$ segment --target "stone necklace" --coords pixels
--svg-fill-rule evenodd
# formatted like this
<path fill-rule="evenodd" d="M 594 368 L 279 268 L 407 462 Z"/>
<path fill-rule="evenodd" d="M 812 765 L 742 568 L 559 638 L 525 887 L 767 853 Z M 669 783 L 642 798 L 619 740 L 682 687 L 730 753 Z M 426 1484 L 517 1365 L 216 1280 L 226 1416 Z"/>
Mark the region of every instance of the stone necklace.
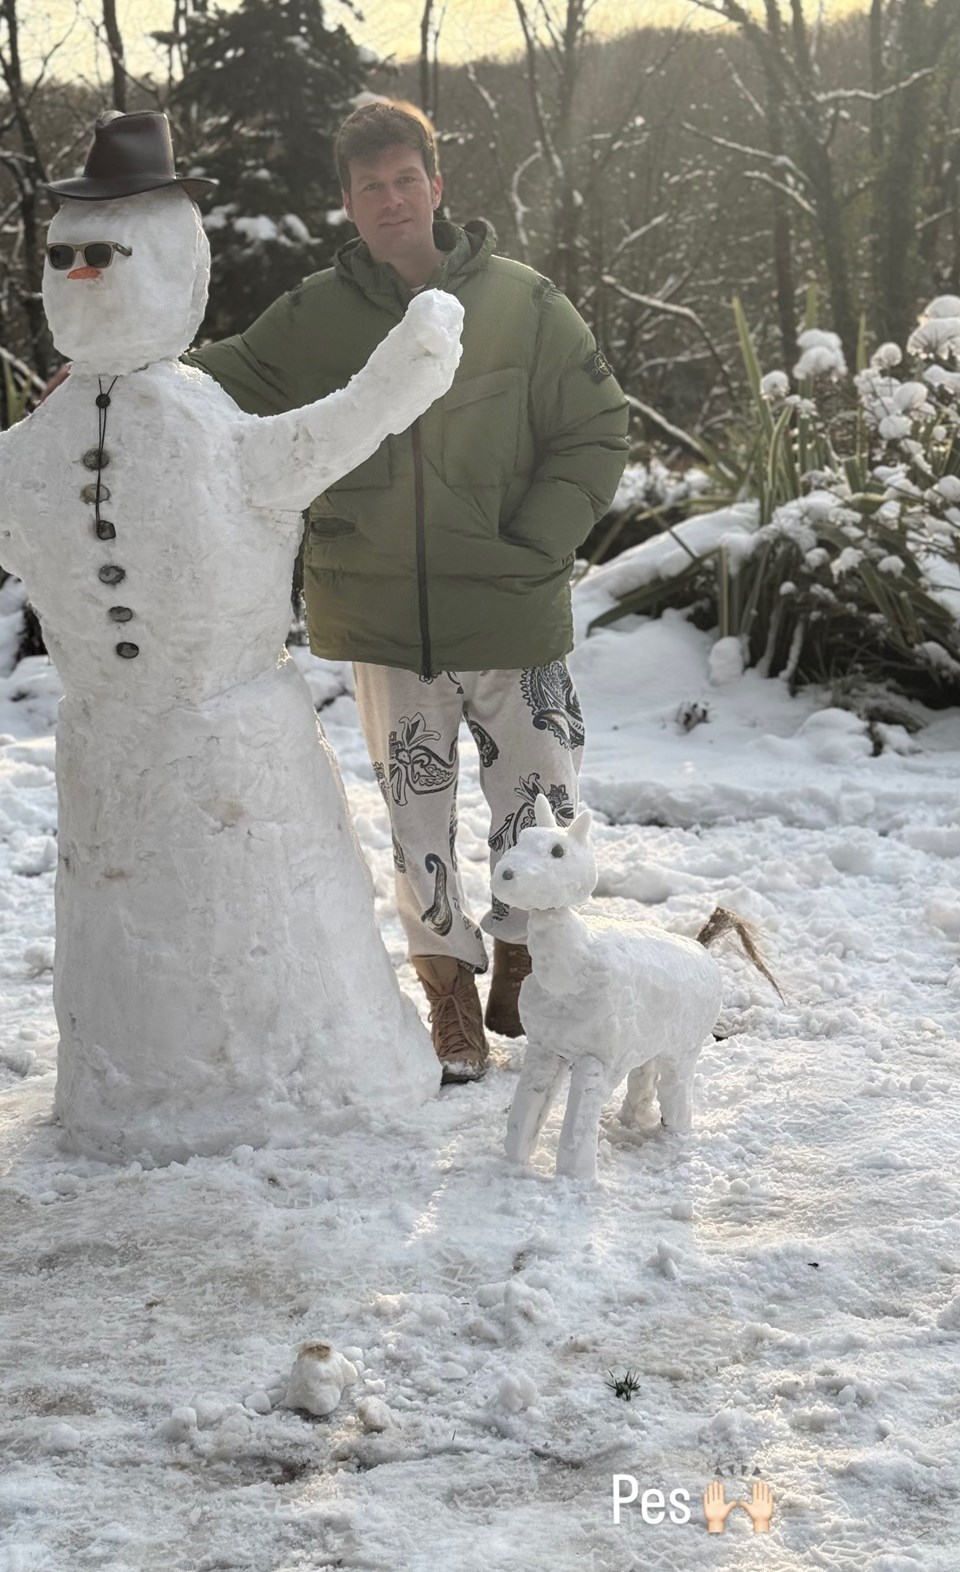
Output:
<path fill-rule="evenodd" d="M 98 378 L 99 391 L 96 400 L 98 415 L 98 445 L 84 453 L 83 462 L 87 469 L 96 469 L 96 482 L 83 488 L 83 500 L 94 503 L 95 533 L 99 540 L 108 541 L 116 539 L 116 529 L 113 523 L 101 515 L 101 504 L 109 500 L 110 492 L 103 482 L 103 471 L 111 461 L 105 450 L 107 415 L 111 402 L 111 394 L 117 380 L 116 375 L 105 390 L 102 378 Z M 120 584 L 126 576 L 126 570 L 116 564 L 106 564 L 99 569 L 99 578 L 102 583 L 112 586 Z M 109 608 L 108 615 L 114 623 L 125 623 L 131 621 L 134 614 L 131 608 L 118 605 Z M 122 641 L 115 645 L 116 654 L 123 659 L 133 659 L 139 655 L 139 646 L 134 642 Z"/>

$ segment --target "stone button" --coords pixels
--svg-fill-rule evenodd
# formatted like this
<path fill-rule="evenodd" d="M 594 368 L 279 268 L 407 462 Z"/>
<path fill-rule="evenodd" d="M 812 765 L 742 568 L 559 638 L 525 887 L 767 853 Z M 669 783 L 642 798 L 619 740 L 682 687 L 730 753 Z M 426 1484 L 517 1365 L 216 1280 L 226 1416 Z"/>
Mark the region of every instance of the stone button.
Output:
<path fill-rule="evenodd" d="M 116 538 L 116 530 L 113 524 L 108 520 L 100 519 L 95 526 L 95 530 L 97 537 L 101 540 L 111 540 Z"/>
<path fill-rule="evenodd" d="M 99 449 L 91 448 L 83 454 L 82 463 L 87 469 L 95 471 L 106 468 L 110 462 L 110 456 L 105 450 L 101 455 Z"/>
<path fill-rule="evenodd" d="M 110 585 L 118 584 L 124 580 L 126 576 L 126 571 L 121 567 L 111 564 L 102 566 L 99 572 L 99 578 L 102 583 Z"/>
<path fill-rule="evenodd" d="M 134 614 L 131 608 L 123 606 L 114 606 L 109 608 L 108 615 L 114 622 L 123 623 L 130 621 Z"/>
<path fill-rule="evenodd" d="M 139 654 L 139 646 L 131 642 L 121 642 L 116 645 L 116 652 L 121 658 L 128 659 L 136 658 Z"/>
<path fill-rule="evenodd" d="M 82 488 L 80 493 L 82 501 L 92 504 L 97 501 L 97 483 L 89 483 Z M 108 488 L 101 483 L 99 493 L 100 502 L 108 501 L 110 497 L 110 492 Z"/>

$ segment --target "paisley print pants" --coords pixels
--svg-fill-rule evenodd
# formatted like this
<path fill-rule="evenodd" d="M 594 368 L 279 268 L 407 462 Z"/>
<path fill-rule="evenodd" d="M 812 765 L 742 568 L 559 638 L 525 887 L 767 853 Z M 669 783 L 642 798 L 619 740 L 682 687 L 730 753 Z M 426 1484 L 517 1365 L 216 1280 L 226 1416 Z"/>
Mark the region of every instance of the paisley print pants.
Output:
<path fill-rule="evenodd" d="M 465 904 L 457 858 L 457 795 L 461 722 L 468 726 L 480 756 L 480 781 L 491 815 L 489 838 L 490 870 L 534 817 L 534 802 L 540 790 L 547 796 L 559 821 L 569 823 L 577 811 L 577 780 L 585 737 L 580 707 L 565 661 L 559 660 L 535 669 L 443 672 L 428 680 L 406 670 L 366 664 L 354 665 L 358 709 L 374 771 L 390 816 L 399 914 L 406 934 L 409 954 L 451 954 L 481 973 L 488 965 L 481 929 L 508 942 L 522 942 L 526 933 L 526 913 L 493 899 L 479 926 Z"/>

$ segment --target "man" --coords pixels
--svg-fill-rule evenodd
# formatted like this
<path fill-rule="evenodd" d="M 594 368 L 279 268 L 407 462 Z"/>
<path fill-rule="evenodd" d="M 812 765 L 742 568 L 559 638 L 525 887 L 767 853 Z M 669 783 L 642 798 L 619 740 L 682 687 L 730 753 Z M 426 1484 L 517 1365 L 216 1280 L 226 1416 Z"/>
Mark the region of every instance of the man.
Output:
<path fill-rule="evenodd" d="M 614 495 L 626 458 L 627 404 L 586 325 L 560 291 L 531 269 L 493 254 L 495 236 L 482 219 L 460 227 L 435 218 L 443 187 L 431 128 L 415 111 L 379 100 L 353 111 L 337 135 L 337 159 L 345 209 L 360 235 L 338 251 L 334 267 L 312 276 L 269 308 L 248 331 L 192 355 L 247 411 L 273 415 L 343 387 L 423 287 L 455 292 L 465 308 L 462 361 L 449 394 L 311 506 L 304 564 L 304 591 L 311 648 L 320 657 L 354 661 L 359 718 L 392 825 L 399 911 L 415 968 L 430 1002 L 433 1038 L 446 1080 L 477 1079 L 485 1070 L 488 1048 L 475 978 L 488 965 L 483 937 L 464 904 L 456 857 L 457 733 L 465 718 L 479 749 L 483 790 L 491 811 L 491 867 L 533 817 L 533 801 L 542 789 L 562 823 L 573 818 L 583 737 L 582 718 L 564 658 L 573 643 L 569 583 L 575 552 Z M 516 996 L 529 967 L 525 914 L 494 901 L 481 926 L 494 937 L 494 972 L 485 1021 L 491 1031 L 521 1035 Z"/>

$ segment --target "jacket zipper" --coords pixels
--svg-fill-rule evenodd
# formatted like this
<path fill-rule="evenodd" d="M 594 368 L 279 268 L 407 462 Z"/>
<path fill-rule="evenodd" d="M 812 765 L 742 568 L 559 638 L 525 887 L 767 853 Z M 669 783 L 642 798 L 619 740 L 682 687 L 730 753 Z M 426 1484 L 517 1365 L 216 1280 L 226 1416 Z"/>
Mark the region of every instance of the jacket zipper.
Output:
<path fill-rule="evenodd" d="M 429 678 L 433 676 L 426 571 L 426 556 L 423 469 L 420 424 L 419 417 L 411 428 L 414 468 L 416 548 L 420 630 L 423 676 Z"/>

